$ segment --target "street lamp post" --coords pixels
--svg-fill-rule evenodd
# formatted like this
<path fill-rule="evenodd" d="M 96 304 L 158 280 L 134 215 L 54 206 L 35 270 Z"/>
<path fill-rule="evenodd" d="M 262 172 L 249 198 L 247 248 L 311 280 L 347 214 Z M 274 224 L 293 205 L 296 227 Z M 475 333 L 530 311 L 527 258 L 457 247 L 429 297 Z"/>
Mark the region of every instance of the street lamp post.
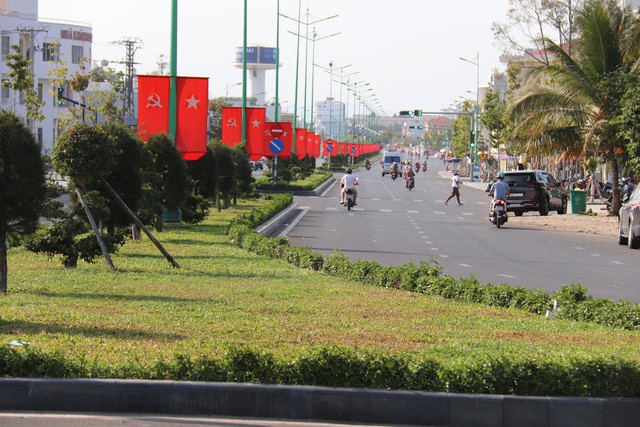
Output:
<path fill-rule="evenodd" d="M 474 133 L 473 140 L 473 146 L 471 150 L 470 182 L 474 182 L 474 176 L 475 168 L 477 161 L 478 139 L 479 105 L 479 76 L 480 70 L 479 53 L 477 53 L 475 62 L 461 57 L 459 59 L 472 64 L 476 66 L 477 71 L 476 76 L 476 103 L 474 107 L 473 124 L 473 129 Z"/>
<path fill-rule="evenodd" d="M 225 86 L 225 97 L 229 98 L 228 97 L 229 88 L 232 87 L 238 86 L 242 84 L 242 82 L 238 82 L 238 83 L 229 84 Z"/>

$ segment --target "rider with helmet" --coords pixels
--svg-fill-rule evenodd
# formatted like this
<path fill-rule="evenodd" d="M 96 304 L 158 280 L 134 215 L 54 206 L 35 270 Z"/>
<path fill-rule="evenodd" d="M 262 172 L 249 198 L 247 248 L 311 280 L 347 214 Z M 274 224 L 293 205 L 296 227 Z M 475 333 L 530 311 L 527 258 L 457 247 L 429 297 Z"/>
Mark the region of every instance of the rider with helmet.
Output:
<path fill-rule="evenodd" d="M 493 183 L 489 191 L 489 196 L 493 196 L 493 200 L 490 206 L 490 218 L 493 211 L 493 206 L 497 200 L 503 200 L 506 206 L 508 195 L 509 197 L 509 186 L 504 180 L 505 174 L 501 170 L 497 175 L 497 181 Z"/>
<path fill-rule="evenodd" d="M 406 188 L 410 189 L 410 183 L 412 180 L 415 185 L 414 177 L 415 179 L 415 173 L 411 165 L 409 165 L 404 175 Z"/>
<path fill-rule="evenodd" d="M 357 190 L 354 186 L 359 185 L 358 180 L 356 176 L 352 174 L 352 169 L 346 169 L 346 173 L 341 179 L 341 199 L 340 204 L 346 204 L 346 190 L 349 189 L 353 190 L 353 195 L 354 205 L 356 205 L 357 197 Z"/>

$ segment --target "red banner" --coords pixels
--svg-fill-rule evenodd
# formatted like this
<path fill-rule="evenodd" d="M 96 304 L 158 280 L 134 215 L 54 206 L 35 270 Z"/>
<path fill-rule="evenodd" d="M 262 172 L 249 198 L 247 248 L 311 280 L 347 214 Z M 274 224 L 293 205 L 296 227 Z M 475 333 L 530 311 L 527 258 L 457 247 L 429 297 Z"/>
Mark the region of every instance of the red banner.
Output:
<path fill-rule="evenodd" d="M 295 149 L 296 147 L 295 154 L 296 156 L 301 159 L 305 157 L 306 153 L 306 141 L 307 131 L 306 129 L 298 128 L 296 134 L 297 132 L 297 139 Z"/>
<path fill-rule="evenodd" d="M 222 114 L 221 124 L 222 128 L 222 138 L 221 142 L 225 145 L 232 147 L 240 143 L 242 130 L 241 131 L 242 119 L 242 108 L 238 107 L 222 107 Z"/>
<path fill-rule="evenodd" d="M 277 154 L 279 158 L 286 159 L 291 156 L 292 126 L 291 122 L 267 122 L 265 126 L 264 151 L 268 157 L 274 156 L 274 154 L 269 147 L 269 145 L 274 138 L 280 139 L 283 143 L 283 150 Z"/>
<path fill-rule="evenodd" d="M 177 77 L 177 92 L 178 106 L 177 110 L 176 147 L 185 160 L 197 160 L 206 153 L 207 145 L 208 94 L 208 78 L 188 77 Z"/>
<path fill-rule="evenodd" d="M 313 156 L 313 151 L 316 134 L 313 132 L 307 132 L 306 141 L 306 154 L 310 156 Z"/>
<path fill-rule="evenodd" d="M 259 158 L 263 157 L 265 153 L 264 147 L 265 129 L 265 121 L 266 123 L 265 115 L 266 111 L 265 108 L 246 108 L 246 124 L 247 128 L 246 133 L 246 147 L 249 155 L 253 157 L 259 154 Z"/>
<path fill-rule="evenodd" d="M 168 76 L 138 75 L 138 135 L 143 141 L 147 141 L 148 137 L 154 134 L 161 133 L 168 134 L 169 122 L 169 96 L 170 80 Z"/>

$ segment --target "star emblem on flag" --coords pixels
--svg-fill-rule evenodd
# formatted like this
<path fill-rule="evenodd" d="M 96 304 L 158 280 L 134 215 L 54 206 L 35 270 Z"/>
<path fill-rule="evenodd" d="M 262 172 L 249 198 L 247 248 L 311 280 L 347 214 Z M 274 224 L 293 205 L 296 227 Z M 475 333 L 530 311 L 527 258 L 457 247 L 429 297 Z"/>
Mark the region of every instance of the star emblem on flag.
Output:
<path fill-rule="evenodd" d="M 194 108 L 197 110 L 198 108 L 198 104 L 200 101 L 198 98 L 197 100 L 193 94 L 192 94 L 190 98 L 185 99 L 185 100 L 187 103 L 187 109 Z"/>
<path fill-rule="evenodd" d="M 259 127 L 260 127 L 260 121 L 257 119 L 256 119 L 252 121 L 252 127 L 256 128 Z"/>

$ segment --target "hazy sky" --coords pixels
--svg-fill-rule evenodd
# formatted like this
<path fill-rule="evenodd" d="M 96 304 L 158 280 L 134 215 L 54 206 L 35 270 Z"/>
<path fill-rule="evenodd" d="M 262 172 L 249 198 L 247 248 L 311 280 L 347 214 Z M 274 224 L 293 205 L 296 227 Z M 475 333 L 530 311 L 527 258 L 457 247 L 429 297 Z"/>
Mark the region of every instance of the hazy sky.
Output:
<path fill-rule="evenodd" d="M 477 66 L 459 59 L 463 57 L 475 62 L 479 52 L 480 85 L 485 86 L 493 69 L 505 70 L 499 60 L 500 47 L 496 45 L 491 30 L 492 22 L 505 22 L 508 0 L 460 0 L 456 1 L 420 0 L 407 1 L 373 0 L 280 0 L 280 13 L 293 18 L 300 17 L 298 4 L 302 5 L 302 20 L 316 21 L 338 15 L 308 27 L 309 38 L 316 29 L 315 63 L 328 69 L 331 61 L 335 70 L 350 64 L 342 71 L 345 75 L 356 72 L 350 79 L 370 83 L 368 95 L 375 95 L 388 116 L 404 109 L 442 110 L 463 96 L 475 99 Z M 143 42 L 135 56 L 137 72 L 141 75 L 155 70 L 161 53 L 168 59 L 170 52 L 170 0 L 83 0 L 39 0 L 40 17 L 86 22 L 93 27 L 93 60 L 124 60 L 125 48 L 111 44 L 124 38 L 139 38 Z M 234 67 L 235 51 L 243 42 L 243 0 L 178 0 L 178 74 L 185 76 L 209 76 L 210 97 L 225 96 L 225 86 L 243 81 L 241 70 Z M 295 98 L 296 42 L 297 23 L 284 17 L 280 21 L 280 74 L 279 97 L 285 111 L 292 112 Z M 248 0 L 248 43 L 276 47 L 277 0 Z M 314 91 L 314 101 L 326 98 L 331 91 L 329 74 L 316 67 Z M 298 107 L 302 108 L 304 96 L 305 64 L 305 40 L 301 38 Z M 307 104 L 311 99 L 311 65 L 314 44 L 309 41 L 307 55 Z M 267 71 L 266 100 L 275 97 L 275 71 Z M 228 88 L 229 96 L 241 96 L 241 85 Z M 340 101 L 340 83 L 332 86 L 333 97 Z M 300 32 L 305 35 L 308 26 L 301 25 Z M 342 102 L 346 101 L 347 91 L 342 90 Z M 339 80 L 339 70 L 334 77 Z"/>

